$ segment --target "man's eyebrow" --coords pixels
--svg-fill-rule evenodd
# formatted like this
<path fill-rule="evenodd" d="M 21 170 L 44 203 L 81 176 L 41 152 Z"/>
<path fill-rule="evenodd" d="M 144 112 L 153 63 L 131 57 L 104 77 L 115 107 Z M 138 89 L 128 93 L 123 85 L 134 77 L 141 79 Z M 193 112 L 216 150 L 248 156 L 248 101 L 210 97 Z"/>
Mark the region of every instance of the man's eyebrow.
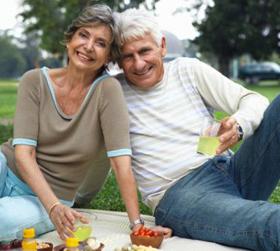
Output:
<path fill-rule="evenodd" d="M 138 53 L 144 52 L 152 49 L 150 48 L 152 47 L 146 46 L 143 47 L 138 50 Z"/>

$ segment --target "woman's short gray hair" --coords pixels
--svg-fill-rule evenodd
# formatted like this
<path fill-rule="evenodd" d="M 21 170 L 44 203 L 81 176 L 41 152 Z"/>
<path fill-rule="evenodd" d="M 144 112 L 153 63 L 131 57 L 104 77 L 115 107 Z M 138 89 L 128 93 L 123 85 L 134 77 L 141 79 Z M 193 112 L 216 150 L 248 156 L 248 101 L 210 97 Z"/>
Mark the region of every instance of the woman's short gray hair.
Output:
<path fill-rule="evenodd" d="M 122 47 L 125 42 L 135 39 L 139 39 L 147 34 L 150 34 L 158 45 L 161 46 L 161 42 L 162 40 L 163 34 L 160 29 L 159 25 L 154 16 L 152 16 L 149 12 L 142 10 L 138 10 L 134 8 L 132 9 L 128 9 L 121 13 L 114 13 L 114 17 L 119 31 L 118 37 L 117 38 L 119 46 Z"/>
<path fill-rule="evenodd" d="M 75 33 L 79 28 L 84 27 L 90 26 L 94 24 L 99 25 L 105 25 L 110 28 L 112 36 L 110 55 L 112 61 L 115 62 L 116 60 L 119 56 L 119 48 L 116 43 L 116 37 L 117 31 L 111 8 L 108 6 L 104 4 L 93 4 L 95 5 L 90 5 L 85 7 L 77 18 L 73 20 L 71 24 L 68 27 L 64 34 L 64 43 L 66 43 L 70 41 Z"/>

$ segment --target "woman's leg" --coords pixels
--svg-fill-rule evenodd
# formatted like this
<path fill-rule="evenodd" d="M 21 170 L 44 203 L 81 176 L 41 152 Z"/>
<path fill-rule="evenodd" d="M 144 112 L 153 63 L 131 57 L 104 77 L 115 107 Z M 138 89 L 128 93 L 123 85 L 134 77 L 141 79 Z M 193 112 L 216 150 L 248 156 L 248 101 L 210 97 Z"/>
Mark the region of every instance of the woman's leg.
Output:
<path fill-rule="evenodd" d="M 37 196 L 35 196 L 29 187 L 17 178 L 8 167 L 4 156 L 0 153 L 0 177 L 2 190 L 1 194 L 0 203 L 0 241 L 10 241 L 16 239 L 22 239 L 22 233 L 24 228 L 34 227 L 37 235 L 39 235 L 54 230 L 54 227 Z M 68 206 L 72 206 L 73 202 L 65 201 L 61 200 L 62 203 Z"/>
<path fill-rule="evenodd" d="M 28 195 L 23 196 L 15 196 L 13 197 L 7 196 L 0 199 L 0 213 L 1 217 L 0 232 L 0 241 L 10 241 L 16 239 L 22 239 L 22 233 L 24 228 L 34 227 L 37 235 L 39 235 L 50 231 L 54 229 L 54 227 L 49 218 L 47 214 L 36 196 Z"/>
<path fill-rule="evenodd" d="M 217 158 L 213 161 L 210 161 L 197 170 L 183 178 L 167 191 L 155 211 L 156 223 L 173 229 L 174 235 L 190 238 L 203 240 L 260 251 L 273 251 L 280 250 L 280 206 L 263 201 L 251 201 L 242 198 L 235 183 L 228 172 L 230 162 L 222 158 Z"/>
<path fill-rule="evenodd" d="M 6 160 L 4 156 L 1 152 L 0 150 L 0 199 L 3 195 L 3 192 L 5 187 L 5 183 L 7 176 L 8 169 L 7 168 Z"/>

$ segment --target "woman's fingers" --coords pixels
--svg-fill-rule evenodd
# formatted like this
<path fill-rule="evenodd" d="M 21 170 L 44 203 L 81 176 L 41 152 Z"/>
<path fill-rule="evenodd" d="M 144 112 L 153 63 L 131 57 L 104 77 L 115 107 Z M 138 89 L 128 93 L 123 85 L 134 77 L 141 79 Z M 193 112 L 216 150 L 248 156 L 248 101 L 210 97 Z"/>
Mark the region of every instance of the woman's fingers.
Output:
<path fill-rule="evenodd" d="M 80 216 L 79 212 L 77 215 L 73 209 L 66 206 L 62 204 L 61 204 L 57 206 L 56 206 L 52 212 L 50 216 L 51 219 L 56 228 L 57 231 L 59 235 L 62 240 L 65 240 L 66 237 L 70 237 L 74 234 L 72 232 L 74 229 L 74 225 L 75 219 L 79 217 Z"/>

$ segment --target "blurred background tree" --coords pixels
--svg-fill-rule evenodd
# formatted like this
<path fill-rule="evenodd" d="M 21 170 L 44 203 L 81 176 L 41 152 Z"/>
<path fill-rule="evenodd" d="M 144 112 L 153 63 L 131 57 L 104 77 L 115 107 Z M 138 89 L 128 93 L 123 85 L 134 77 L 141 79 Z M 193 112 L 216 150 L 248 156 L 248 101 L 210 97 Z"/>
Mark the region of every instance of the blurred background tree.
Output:
<path fill-rule="evenodd" d="M 148 8 L 154 8 L 154 5 L 158 0 L 149 1 L 153 4 L 149 5 L 143 0 L 135 0 L 131 1 L 123 0 L 104 0 L 100 1 L 78 0 L 23 0 L 22 2 L 24 10 L 20 15 L 22 16 L 25 24 L 25 33 L 36 32 L 40 41 L 40 47 L 45 50 L 57 56 L 62 61 L 64 54 L 64 47 L 61 43 L 63 40 L 63 34 L 67 27 L 86 5 L 90 4 L 101 3 L 109 5 L 113 10 L 118 11 L 133 7 L 137 7 L 141 4 L 144 4 Z"/>
<path fill-rule="evenodd" d="M 199 47 L 201 52 L 213 53 L 217 58 L 219 66 L 219 70 L 228 76 L 229 64 L 232 59 L 246 53 L 251 55 L 255 60 L 264 59 L 268 59 L 274 53 L 279 54 L 280 48 L 280 0 L 275 0 L 213 0 L 213 3 L 206 8 L 205 17 L 202 21 L 195 21 L 194 24 L 200 34 L 194 41 Z M 193 7 L 198 10 L 205 5 L 205 1 L 198 0 Z"/>
<path fill-rule="evenodd" d="M 3 78 L 9 78 L 12 76 L 17 76 L 22 73 L 26 66 L 26 62 L 25 59 L 16 45 L 12 42 L 12 38 L 5 32 L 0 35 L 0 76 Z"/>

